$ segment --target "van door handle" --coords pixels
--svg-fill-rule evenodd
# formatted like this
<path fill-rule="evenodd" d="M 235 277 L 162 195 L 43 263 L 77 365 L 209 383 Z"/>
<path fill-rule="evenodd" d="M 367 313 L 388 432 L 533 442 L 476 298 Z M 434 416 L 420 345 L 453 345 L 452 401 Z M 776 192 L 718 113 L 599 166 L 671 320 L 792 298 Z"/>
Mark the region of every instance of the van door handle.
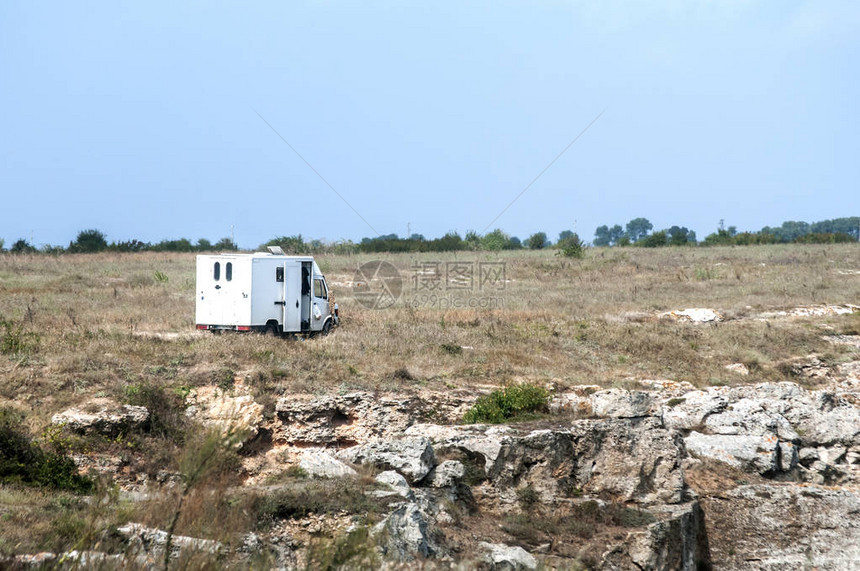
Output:
<path fill-rule="evenodd" d="M 286 301 L 275 301 L 274 304 L 276 305 L 280 305 L 285 306 Z"/>
<path fill-rule="evenodd" d="M 299 302 L 297 299 L 296 304 L 296 308 L 299 308 Z"/>

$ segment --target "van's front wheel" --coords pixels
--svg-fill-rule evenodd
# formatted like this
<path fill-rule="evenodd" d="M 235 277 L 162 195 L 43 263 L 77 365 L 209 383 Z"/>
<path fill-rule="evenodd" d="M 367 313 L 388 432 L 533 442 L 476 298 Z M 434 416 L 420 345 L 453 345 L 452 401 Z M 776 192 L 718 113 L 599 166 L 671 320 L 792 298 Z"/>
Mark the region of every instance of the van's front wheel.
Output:
<path fill-rule="evenodd" d="M 321 335 L 325 336 L 329 334 L 331 331 L 332 327 L 332 323 L 331 319 L 330 319 L 325 322 L 323 327 L 321 331 L 320 330 Z"/>
<path fill-rule="evenodd" d="M 265 336 L 270 337 L 276 337 L 280 336 L 280 334 L 277 322 L 271 320 L 266 326 L 264 333 Z"/>

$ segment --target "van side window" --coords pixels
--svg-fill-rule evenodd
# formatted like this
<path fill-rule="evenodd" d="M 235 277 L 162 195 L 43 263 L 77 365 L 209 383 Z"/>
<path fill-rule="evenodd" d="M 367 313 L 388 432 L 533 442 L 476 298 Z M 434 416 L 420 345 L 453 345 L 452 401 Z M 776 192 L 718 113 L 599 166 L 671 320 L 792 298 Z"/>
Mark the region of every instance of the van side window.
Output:
<path fill-rule="evenodd" d="M 314 296 L 320 298 L 327 299 L 327 292 L 324 284 L 321 279 L 314 279 Z"/>
<path fill-rule="evenodd" d="M 277 267 L 276 270 L 276 282 L 284 282 L 284 268 L 282 267 Z"/>
<path fill-rule="evenodd" d="M 232 264 L 233 263 L 230 262 L 226 263 L 225 271 L 225 275 L 226 281 L 231 281 L 232 279 Z"/>
<path fill-rule="evenodd" d="M 214 267 L 214 280 L 219 282 L 220 278 L 220 262 L 215 262 Z"/>

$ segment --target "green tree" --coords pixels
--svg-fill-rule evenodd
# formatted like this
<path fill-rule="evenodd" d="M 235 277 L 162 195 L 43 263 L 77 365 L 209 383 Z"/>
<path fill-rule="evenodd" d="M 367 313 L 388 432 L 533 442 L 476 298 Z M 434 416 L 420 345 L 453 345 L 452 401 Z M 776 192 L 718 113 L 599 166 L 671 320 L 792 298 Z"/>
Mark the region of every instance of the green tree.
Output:
<path fill-rule="evenodd" d="M 494 251 L 506 249 L 510 249 L 510 237 L 500 229 L 498 228 L 483 236 L 480 241 L 480 244 L 483 249 Z"/>
<path fill-rule="evenodd" d="M 200 238 L 197 242 L 195 249 L 198 251 L 212 251 L 213 249 L 212 243 L 208 239 Z"/>
<path fill-rule="evenodd" d="M 530 249 L 543 249 L 547 244 L 547 236 L 545 232 L 538 232 L 533 234 L 527 238 L 526 242 L 526 246 Z"/>
<path fill-rule="evenodd" d="M 645 218 L 640 217 L 631 220 L 626 226 L 626 233 L 632 242 L 636 242 L 647 235 L 653 228 L 652 223 Z"/>
<path fill-rule="evenodd" d="M 24 254 L 36 252 L 36 248 L 24 239 L 20 239 L 13 243 L 10 249 L 10 253 L 17 254 Z"/>
<path fill-rule="evenodd" d="M 595 231 L 595 237 L 593 241 L 594 246 L 602 247 L 611 245 L 610 231 L 608 225 L 602 225 L 597 227 Z M 561 235 L 559 240 L 561 242 Z"/>
<path fill-rule="evenodd" d="M 234 251 L 238 250 L 238 246 L 229 238 L 225 237 L 216 242 L 213 247 L 217 251 Z"/>
<path fill-rule="evenodd" d="M 636 246 L 649 247 L 647 248 L 662 247 L 668 244 L 667 234 L 666 231 L 658 231 L 640 238 L 636 243 Z"/>
<path fill-rule="evenodd" d="M 70 243 L 68 251 L 74 253 L 92 253 L 104 251 L 108 246 L 105 234 L 98 230 L 94 229 L 80 231 L 75 241 Z"/>

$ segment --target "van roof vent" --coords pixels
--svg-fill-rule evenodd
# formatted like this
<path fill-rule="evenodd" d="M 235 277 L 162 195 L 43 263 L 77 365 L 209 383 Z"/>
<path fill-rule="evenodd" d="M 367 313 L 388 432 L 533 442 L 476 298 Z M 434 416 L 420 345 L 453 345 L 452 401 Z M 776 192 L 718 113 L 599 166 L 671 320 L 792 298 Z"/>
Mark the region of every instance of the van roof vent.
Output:
<path fill-rule="evenodd" d="M 280 246 L 268 246 L 267 248 L 271 254 L 278 255 L 284 255 L 284 252 Z"/>

